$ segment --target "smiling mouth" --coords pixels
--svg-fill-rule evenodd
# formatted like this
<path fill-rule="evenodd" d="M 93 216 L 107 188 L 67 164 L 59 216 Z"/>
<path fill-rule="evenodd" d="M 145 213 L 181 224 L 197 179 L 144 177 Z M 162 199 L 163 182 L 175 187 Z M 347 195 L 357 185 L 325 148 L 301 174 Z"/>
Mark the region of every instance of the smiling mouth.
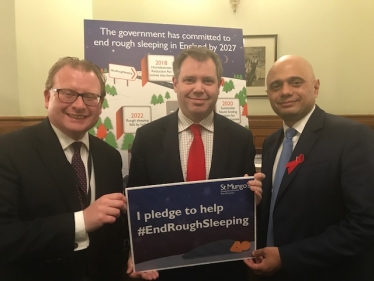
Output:
<path fill-rule="evenodd" d="M 295 101 L 285 101 L 278 104 L 282 105 L 289 105 L 295 103 Z"/>
<path fill-rule="evenodd" d="M 83 119 L 87 117 L 83 115 L 79 115 L 69 114 L 67 113 L 68 116 L 74 119 Z"/>
<path fill-rule="evenodd" d="M 208 99 L 200 98 L 189 98 L 193 101 L 205 101 Z"/>

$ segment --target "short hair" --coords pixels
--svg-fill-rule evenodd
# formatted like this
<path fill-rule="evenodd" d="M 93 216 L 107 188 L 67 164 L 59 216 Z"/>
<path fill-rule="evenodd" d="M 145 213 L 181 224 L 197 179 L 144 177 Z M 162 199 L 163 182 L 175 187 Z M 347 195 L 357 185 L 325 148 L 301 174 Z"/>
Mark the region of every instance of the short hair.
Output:
<path fill-rule="evenodd" d="M 103 74 L 100 68 L 95 64 L 87 60 L 83 59 L 82 60 L 76 57 L 63 57 L 58 60 L 51 68 L 49 71 L 47 79 L 45 83 L 45 89 L 50 90 L 53 86 L 54 78 L 56 74 L 59 70 L 65 66 L 69 66 L 74 69 L 78 69 L 87 72 L 93 72 L 99 80 L 100 84 L 100 90 L 102 98 L 104 98 L 106 94 L 105 86 L 106 78 Z"/>
<path fill-rule="evenodd" d="M 202 62 L 200 61 L 205 61 L 211 58 L 216 66 L 216 70 L 218 82 L 219 83 L 221 79 L 223 70 L 221 61 L 219 57 L 216 53 L 205 47 L 203 47 L 191 46 L 191 47 L 182 51 L 175 59 L 173 63 L 173 68 L 174 76 L 177 80 L 178 79 L 180 72 L 181 66 L 183 62 L 187 57 L 191 57 L 196 60 Z"/>

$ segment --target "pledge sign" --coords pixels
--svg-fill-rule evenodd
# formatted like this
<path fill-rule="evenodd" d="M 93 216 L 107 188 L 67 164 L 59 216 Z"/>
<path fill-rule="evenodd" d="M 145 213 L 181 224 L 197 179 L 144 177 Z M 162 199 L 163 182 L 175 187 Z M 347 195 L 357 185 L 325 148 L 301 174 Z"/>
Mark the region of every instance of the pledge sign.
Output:
<path fill-rule="evenodd" d="M 253 177 L 241 177 L 237 178 L 191 182 L 187 182 L 171 184 L 139 187 L 126 189 L 126 195 L 128 199 L 128 213 L 131 245 L 135 271 L 155 270 L 242 259 L 251 257 L 251 253 L 255 248 L 255 207 L 254 194 L 246 183 Z"/>

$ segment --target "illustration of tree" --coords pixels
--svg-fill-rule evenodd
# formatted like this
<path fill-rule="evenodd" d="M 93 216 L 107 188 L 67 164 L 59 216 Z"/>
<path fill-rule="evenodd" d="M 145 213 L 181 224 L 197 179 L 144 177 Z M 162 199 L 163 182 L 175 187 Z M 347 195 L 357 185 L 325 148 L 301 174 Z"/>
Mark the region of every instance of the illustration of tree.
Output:
<path fill-rule="evenodd" d="M 152 95 L 151 102 L 151 104 L 156 105 L 158 102 L 158 100 L 156 95 Z"/>
<path fill-rule="evenodd" d="M 225 82 L 223 87 L 223 91 L 227 93 L 228 92 L 230 91 L 230 86 L 228 82 Z"/>
<path fill-rule="evenodd" d="M 234 97 L 239 99 L 239 103 L 243 108 L 242 112 L 242 116 L 247 116 L 248 114 L 247 102 L 246 98 L 247 90 L 246 92 L 246 87 L 243 87 L 241 91 L 239 91 L 239 93 L 235 95 L 236 96 Z"/>
<path fill-rule="evenodd" d="M 246 105 L 246 91 L 244 86 L 243 89 L 239 92 L 238 97 L 240 106 L 244 106 L 245 103 Z"/>
<path fill-rule="evenodd" d="M 112 87 L 108 84 L 105 85 L 105 90 L 107 94 L 110 94 L 111 88 Z"/>
<path fill-rule="evenodd" d="M 92 127 L 88 132 L 90 134 L 94 136 L 96 135 L 95 129 L 94 128 L 96 127 Z"/>
<path fill-rule="evenodd" d="M 103 110 L 104 109 L 109 108 L 108 102 L 106 98 L 105 97 L 102 105 Z"/>
<path fill-rule="evenodd" d="M 132 134 L 125 134 L 124 136 L 122 145 L 121 150 L 128 150 L 129 146 L 130 145 L 132 144 L 134 139 L 134 135 Z"/>
<path fill-rule="evenodd" d="M 115 87 L 113 86 L 110 88 L 109 95 L 113 96 L 117 95 L 117 92 Z"/>
<path fill-rule="evenodd" d="M 110 131 L 109 131 L 105 139 L 105 143 L 106 142 L 110 145 L 115 148 L 119 148 L 118 147 L 114 134 Z"/>
<path fill-rule="evenodd" d="M 164 101 L 162 95 L 160 94 L 157 99 L 157 102 L 160 104 L 164 103 Z"/>
<path fill-rule="evenodd" d="M 107 68 L 104 68 L 104 73 L 108 73 L 108 72 Z"/>
<path fill-rule="evenodd" d="M 170 93 L 167 91 L 165 94 L 165 99 L 170 99 Z"/>
<path fill-rule="evenodd" d="M 230 87 L 230 90 L 235 89 L 235 87 L 233 82 L 230 78 L 230 81 L 228 83 Z"/>
<path fill-rule="evenodd" d="M 97 133 L 96 136 L 101 139 L 105 139 L 105 138 L 107 134 L 107 130 L 104 124 L 100 124 L 97 129 Z"/>
<path fill-rule="evenodd" d="M 104 124 L 107 129 L 108 130 L 113 129 L 112 123 L 109 117 L 106 117 L 104 121 Z"/>
<path fill-rule="evenodd" d="M 232 78 L 243 80 L 243 78 L 242 74 L 234 74 L 234 77 Z"/>

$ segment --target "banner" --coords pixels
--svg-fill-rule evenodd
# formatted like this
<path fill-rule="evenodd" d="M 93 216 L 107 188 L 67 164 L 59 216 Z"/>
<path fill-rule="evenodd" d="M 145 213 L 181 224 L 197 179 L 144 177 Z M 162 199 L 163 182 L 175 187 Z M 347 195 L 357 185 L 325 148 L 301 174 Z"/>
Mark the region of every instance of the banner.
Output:
<path fill-rule="evenodd" d="M 94 20 L 84 20 L 84 26 L 85 58 L 99 65 L 107 79 L 106 86 L 106 97 L 103 103 L 103 109 L 100 120 L 89 132 L 102 139 L 120 151 L 123 161 L 123 175 L 128 174 L 129 163 L 131 156 L 131 146 L 137 129 L 143 125 L 177 110 L 178 106 L 177 98 L 173 89 L 172 80 L 173 75 L 172 64 L 176 55 L 191 45 L 204 46 L 216 52 L 222 60 L 224 80 L 216 107 L 217 112 L 242 125 L 247 127 L 247 111 L 243 40 L 242 29 L 174 25 Z"/>
<path fill-rule="evenodd" d="M 130 240 L 135 271 L 156 270 L 202 264 L 237 260 L 252 257 L 251 253 L 256 248 L 255 229 L 255 203 L 254 194 L 246 183 L 254 177 L 241 177 L 212 180 L 127 188 L 126 195 L 128 202 L 128 216 L 130 232 Z"/>

